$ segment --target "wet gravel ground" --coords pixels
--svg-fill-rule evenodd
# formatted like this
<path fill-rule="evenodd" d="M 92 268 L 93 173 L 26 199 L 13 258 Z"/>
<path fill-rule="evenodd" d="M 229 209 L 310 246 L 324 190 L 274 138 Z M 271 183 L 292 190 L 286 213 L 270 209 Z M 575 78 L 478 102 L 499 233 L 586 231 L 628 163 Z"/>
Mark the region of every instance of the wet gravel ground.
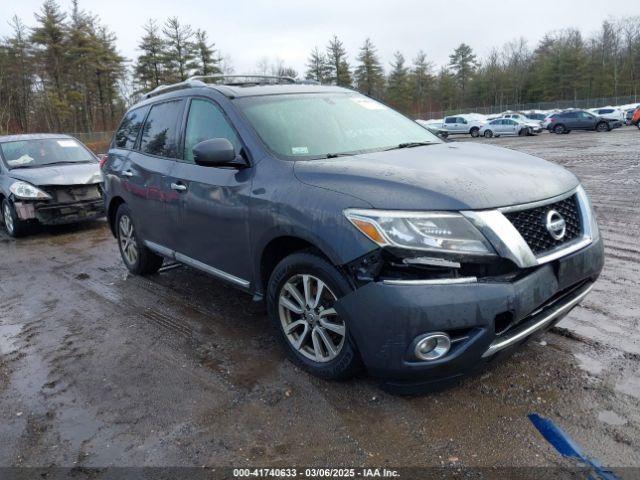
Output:
<path fill-rule="evenodd" d="M 311 377 L 288 362 L 277 344 L 262 307 L 246 295 L 194 270 L 180 266 L 146 278 L 129 276 L 121 263 L 115 242 L 104 222 L 44 230 L 19 241 L 0 235 L 0 466 L 240 466 L 247 465 L 388 466 L 568 466 L 530 424 L 526 414 L 535 412 L 553 419 L 592 456 L 611 466 L 640 466 L 640 199 L 640 131 L 629 127 L 610 132 L 478 140 L 538 155 L 568 167 L 581 177 L 595 204 L 607 251 L 605 271 L 590 296 L 553 331 L 526 345 L 506 361 L 446 392 L 409 398 L 387 395 L 368 377 L 335 384 Z"/>

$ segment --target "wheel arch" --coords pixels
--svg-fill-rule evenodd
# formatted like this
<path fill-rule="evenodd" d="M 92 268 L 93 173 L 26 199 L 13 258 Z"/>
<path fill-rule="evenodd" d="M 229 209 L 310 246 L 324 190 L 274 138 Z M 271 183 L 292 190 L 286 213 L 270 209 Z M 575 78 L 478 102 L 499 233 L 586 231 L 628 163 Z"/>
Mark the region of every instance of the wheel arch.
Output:
<path fill-rule="evenodd" d="M 124 199 L 120 196 L 116 196 L 110 200 L 109 205 L 107 209 L 107 220 L 111 231 L 114 237 L 116 236 L 115 225 L 115 219 L 118 209 L 121 205 L 125 203 Z"/>
<path fill-rule="evenodd" d="M 260 294 L 264 292 L 272 272 L 278 263 L 288 256 L 296 252 L 307 250 L 311 250 L 333 264 L 331 258 L 317 245 L 312 241 L 299 235 L 287 234 L 281 234 L 270 239 L 261 250 L 258 265 L 259 270 L 256 279 L 255 292 Z"/>

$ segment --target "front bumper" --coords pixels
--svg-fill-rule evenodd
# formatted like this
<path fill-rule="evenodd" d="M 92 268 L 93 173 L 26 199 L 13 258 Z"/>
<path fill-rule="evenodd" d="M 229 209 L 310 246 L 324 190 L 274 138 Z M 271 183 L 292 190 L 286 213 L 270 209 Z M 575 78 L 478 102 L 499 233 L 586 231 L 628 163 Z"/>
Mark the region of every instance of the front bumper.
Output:
<path fill-rule="evenodd" d="M 105 215 L 104 201 L 101 198 L 97 200 L 80 202 L 68 203 L 32 202 L 13 202 L 19 219 L 26 221 L 33 220 L 45 225 L 57 225 L 74 223 L 101 218 Z"/>
<path fill-rule="evenodd" d="M 429 388 L 461 377 L 518 346 L 533 334 L 547 329 L 556 323 L 580 301 L 601 272 L 604 261 L 602 240 L 598 240 L 581 250 L 535 268 L 528 269 L 532 272 L 514 282 L 480 281 L 470 284 L 394 285 L 372 281 L 336 302 L 336 310 L 348 320 L 351 334 L 371 375 L 384 379 L 387 386 L 400 391 Z M 426 333 L 445 331 L 455 338 L 461 338 L 443 358 L 429 362 L 417 360 L 413 354 L 415 338 Z M 496 333 L 496 324 L 504 325 L 504 318 L 509 318 L 508 328 Z"/>

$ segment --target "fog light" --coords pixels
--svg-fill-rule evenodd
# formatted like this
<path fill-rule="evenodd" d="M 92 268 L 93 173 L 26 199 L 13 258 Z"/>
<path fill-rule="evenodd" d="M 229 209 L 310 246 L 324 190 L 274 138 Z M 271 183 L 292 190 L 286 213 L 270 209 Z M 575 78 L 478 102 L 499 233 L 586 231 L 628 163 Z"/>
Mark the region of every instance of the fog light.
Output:
<path fill-rule="evenodd" d="M 434 333 L 425 336 L 417 342 L 414 352 L 417 358 L 428 361 L 435 360 L 442 357 L 449 351 L 451 343 L 449 336 L 445 333 Z"/>

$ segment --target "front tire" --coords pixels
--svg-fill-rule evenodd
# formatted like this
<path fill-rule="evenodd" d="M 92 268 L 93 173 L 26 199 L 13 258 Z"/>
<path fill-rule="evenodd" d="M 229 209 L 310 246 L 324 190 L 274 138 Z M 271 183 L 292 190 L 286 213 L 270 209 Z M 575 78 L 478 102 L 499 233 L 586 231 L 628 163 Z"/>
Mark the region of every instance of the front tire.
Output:
<path fill-rule="evenodd" d="M 24 236 L 28 233 L 28 223 L 19 219 L 16 211 L 12 203 L 8 199 L 4 199 L 2 203 L 2 218 L 6 233 L 12 237 L 17 238 Z"/>
<path fill-rule="evenodd" d="M 485 138 L 489 138 L 493 137 L 493 132 L 490 130 L 485 130 L 484 135 Z"/>
<path fill-rule="evenodd" d="M 596 126 L 596 131 L 599 132 L 604 132 L 610 130 L 610 129 L 607 123 L 605 122 L 599 122 Z"/>
<path fill-rule="evenodd" d="M 475 138 L 479 137 L 479 128 L 477 127 L 472 127 L 469 133 L 470 133 L 471 137 Z"/>
<path fill-rule="evenodd" d="M 115 227 L 119 247 L 122 258 L 125 265 L 130 272 L 137 275 L 142 275 L 151 274 L 157 272 L 163 263 L 163 258 L 156 254 L 146 247 L 138 236 L 132 216 L 129 208 L 126 204 L 122 204 L 118 209 L 115 220 Z"/>
<path fill-rule="evenodd" d="M 313 252 L 307 251 L 292 254 L 284 259 L 274 269 L 269 280 L 267 290 L 267 307 L 269 315 L 278 332 L 278 336 L 288 355 L 293 362 L 312 374 L 325 379 L 340 380 L 352 377 L 362 369 L 362 363 L 356 346 L 350 334 L 348 320 L 338 315 L 333 306 L 338 299 L 349 293 L 352 289 L 344 276 L 324 258 Z"/>

